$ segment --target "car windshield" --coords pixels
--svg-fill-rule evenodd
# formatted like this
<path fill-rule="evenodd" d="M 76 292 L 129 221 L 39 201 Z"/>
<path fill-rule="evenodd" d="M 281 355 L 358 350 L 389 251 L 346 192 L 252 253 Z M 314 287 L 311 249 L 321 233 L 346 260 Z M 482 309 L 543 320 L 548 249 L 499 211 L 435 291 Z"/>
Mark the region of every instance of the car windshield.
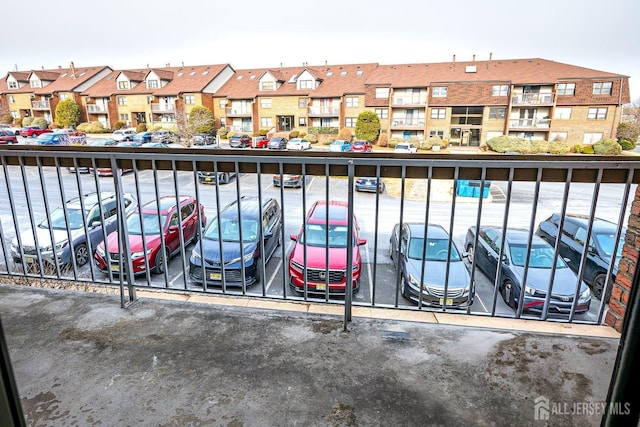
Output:
<path fill-rule="evenodd" d="M 553 264 L 554 250 L 551 246 L 532 245 L 530 253 L 529 267 L 534 268 L 551 269 Z M 509 249 L 512 263 L 516 266 L 522 267 L 525 265 L 527 244 L 510 244 Z M 556 259 L 556 268 L 563 268 L 567 267 L 566 263 L 562 260 L 561 256 Z"/>
<path fill-rule="evenodd" d="M 67 223 L 65 220 L 63 207 L 59 207 L 52 212 L 49 220 L 45 218 L 39 225 L 40 228 L 48 229 L 50 225 L 53 230 L 67 230 Z M 67 213 L 69 221 L 69 229 L 79 229 L 83 227 L 83 217 L 81 209 L 71 208 L 67 208 Z M 88 216 L 88 211 L 85 211 L 85 217 Z"/>
<path fill-rule="evenodd" d="M 239 242 L 240 240 L 240 224 L 236 218 L 222 218 L 219 225 L 217 218 L 214 220 L 205 232 L 204 237 L 213 240 L 218 240 L 220 236 L 219 230 L 221 230 L 222 241 Z M 255 220 L 249 219 L 244 219 L 241 224 L 242 230 L 243 242 L 253 242 L 257 240 L 258 236 L 258 224 Z"/>
<path fill-rule="evenodd" d="M 140 212 L 136 212 L 127 218 L 127 230 L 129 235 L 141 235 L 143 230 L 145 235 L 149 235 L 160 234 L 160 228 L 158 220 L 158 213 L 142 213 L 142 223 L 140 220 Z M 160 221 L 163 225 L 167 219 L 167 215 L 161 215 Z"/>
<path fill-rule="evenodd" d="M 615 238 L 616 237 L 615 233 L 602 233 L 600 234 L 595 234 L 595 239 L 597 240 L 598 244 L 607 257 L 611 257 L 613 251 L 613 247 L 616 241 Z M 623 245 L 619 243 L 617 248 L 616 255 L 616 259 L 622 256 Z M 623 229 L 623 236 L 626 234 Z"/>
<path fill-rule="evenodd" d="M 448 239 L 427 239 L 426 254 L 425 260 L 436 261 L 446 261 L 447 257 L 449 241 Z M 408 257 L 412 259 L 423 259 L 423 254 L 424 238 L 412 238 L 409 244 Z M 459 254 L 454 245 L 451 245 L 450 261 L 460 261 L 461 259 Z"/>
<path fill-rule="evenodd" d="M 308 224 L 304 234 L 300 239 L 300 243 L 305 243 L 310 246 L 327 247 L 327 230 L 324 224 Z M 343 225 L 329 225 L 328 236 L 328 247 L 335 248 L 346 248 L 348 244 L 347 226 Z"/>

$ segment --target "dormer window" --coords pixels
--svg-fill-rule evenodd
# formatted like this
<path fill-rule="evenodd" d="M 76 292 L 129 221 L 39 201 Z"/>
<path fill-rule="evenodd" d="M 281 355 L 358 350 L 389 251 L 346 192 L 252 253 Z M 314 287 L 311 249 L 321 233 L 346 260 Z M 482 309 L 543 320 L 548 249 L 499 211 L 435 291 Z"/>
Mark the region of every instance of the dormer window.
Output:
<path fill-rule="evenodd" d="M 331 71 L 327 72 L 326 76 L 329 77 L 330 77 L 334 74 L 332 73 L 334 72 Z"/>
<path fill-rule="evenodd" d="M 266 91 L 274 91 L 275 89 L 275 82 L 273 81 L 265 81 L 261 83 L 261 90 Z"/>
<path fill-rule="evenodd" d="M 300 80 L 299 83 L 299 89 L 313 89 L 314 87 L 313 80 Z"/>
<path fill-rule="evenodd" d="M 159 81 L 157 80 L 148 80 L 147 83 L 147 87 L 150 89 L 156 89 L 160 87 L 159 85 Z"/>
<path fill-rule="evenodd" d="M 129 89 L 129 81 L 118 81 L 118 89 L 123 90 Z"/>
<path fill-rule="evenodd" d="M 363 71 L 362 70 L 358 70 L 356 73 L 357 76 L 359 76 L 363 75 Z"/>
<path fill-rule="evenodd" d="M 344 76 L 343 77 L 347 75 L 347 72 L 346 71 L 342 71 L 340 74 L 340 76 Z"/>
<path fill-rule="evenodd" d="M 18 89 L 18 83 L 15 81 L 8 81 L 8 88 L 11 89 Z"/>
<path fill-rule="evenodd" d="M 30 86 L 33 88 L 40 88 L 42 87 L 42 83 L 41 80 L 37 79 L 33 79 L 31 80 L 30 81 Z"/>

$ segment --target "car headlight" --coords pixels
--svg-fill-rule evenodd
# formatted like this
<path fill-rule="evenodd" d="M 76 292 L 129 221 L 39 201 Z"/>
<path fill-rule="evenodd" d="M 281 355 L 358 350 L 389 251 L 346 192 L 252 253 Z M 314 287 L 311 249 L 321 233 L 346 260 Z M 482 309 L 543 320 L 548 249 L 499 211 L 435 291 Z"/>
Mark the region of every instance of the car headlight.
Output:
<path fill-rule="evenodd" d="M 226 261 L 225 262 L 225 266 L 240 262 L 242 259 L 243 263 L 246 263 L 253 259 L 254 253 L 252 252 L 247 254 L 244 257 L 240 258 L 236 258 L 232 260 Z"/>
<path fill-rule="evenodd" d="M 54 249 L 54 247 L 56 252 L 61 250 L 67 246 L 68 244 L 68 240 L 66 240 L 55 244 L 55 247 L 52 245 L 50 245 L 44 248 L 43 251 L 46 252 L 52 251 Z"/>
<path fill-rule="evenodd" d="M 533 288 L 527 285 L 525 287 L 525 293 L 531 295 L 531 296 L 535 295 L 536 290 Z"/>
<path fill-rule="evenodd" d="M 584 300 L 584 299 L 588 299 L 591 295 L 591 291 L 590 291 L 589 287 L 586 287 L 584 291 L 580 294 L 579 299 Z"/>
<path fill-rule="evenodd" d="M 98 246 L 96 250 L 97 253 L 102 257 L 106 256 L 105 255 L 105 251 L 103 247 L 102 246 Z"/>
<path fill-rule="evenodd" d="M 191 254 L 191 258 L 198 260 L 201 260 L 201 254 L 195 250 L 192 250 Z"/>
<path fill-rule="evenodd" d="M 352 269 L 352 270 L 354 273 L 358 271 L 360 266 L 360 265 L 356 263 L 357 264 L 353 264 Z"/>
<path fill-rule="evenodd" d="M 528 285 L 526 286 L 525 287 L 525 293 L 535 297 L 544 298 L 546 295 L 547 294 L 543 291 L 541 291 L 532 287 Z"/>
<path fill-rule="evenodd" d="M 410 283 L 417 287 L 421 286 L 420 285 L 419 278 L 415 277 L 413 274 L 409 273 L 408 278 Z"/>
<path fill-rule="evenodd" d="M 142 257 L 145 256 L 145 251 L 138 251 L 132 253 L 132 259 L 137 259 Z M 152 251 L 152 249 L 147 249 L 146 254 L 150 254 Z"/>

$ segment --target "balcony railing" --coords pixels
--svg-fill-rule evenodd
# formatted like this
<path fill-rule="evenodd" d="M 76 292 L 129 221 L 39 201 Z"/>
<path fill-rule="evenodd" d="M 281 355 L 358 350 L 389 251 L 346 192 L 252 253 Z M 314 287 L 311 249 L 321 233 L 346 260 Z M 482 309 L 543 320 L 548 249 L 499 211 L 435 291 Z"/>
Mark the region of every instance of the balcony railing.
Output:
<path fill-rule="evenodd" d="M 228 107 L 225 110 L 226 117 L 251 117 L 253 112 L 249 109 Z"/>
<path fill-rule="evenodd" d="M 175 112 L 175 105 L 173 104 L 157 103 L 152 103 L 151 106 L 152 113 L 171 113 Z"/>
<path fill-rule="evenodd" d="M 325 107 L 312 106 L 308 107 L 308 117 L 339 117 L 340 113 L 340 108 L 336 107 Z"/>
<path fill-rule="evenodd" d="M 33 101 L 31 102 L 32 106 L 32 109 L 39 110 L 46 110 L 50 109 L 50 105 L 49 101 Z"/>
<path fill-rule="evenodd" d="M 512 97 L 512 105 L 552 105 L 554 102 L 554 94 L 544 94 L 528 93 L 526 94 L 514 94 Z"/>
<path fill-rule="evenodd" d="M 417 99 L 410 97 L 394 97 L 392 101 L 392 107 L 403 107 L 422 106 L 422 107 L 426 106 L 426 99 Z"/>
<path fill-rule="evenodd" d="M 107 113 L 107 106 L 102 104 L 87 104 L 87 112 L 90 114 L 102 114 Z"/>
<path fill-rule="evenodd" d="M 568 257 L 557 243 L 545 251 L 551 258 L 542 272 L 534 253 L 544 245 L 537 240 L 539 224 L 553 214 L 586 213 L 586 241 L 594 234 L 593 219 L 597 216 L 618 225 L 609 235 L 613 254 L 624 241 L 624 227 L 629 214 L 632 185 L 640 182 L 640 157 L 507 156 L 483 154 L 481 158 L 468 155 L 371 153 L 364 155 L 328 152 L 315 147 L 304 153 L 247 149 L 132 149 L 120 147 L 73 147 L 14 146 L 0 149 L 2 161 L 0 220 L 1 250 L 0 275 L 26 280 L 83 282 L 120 288 L 123 307 L 135 298 L 137 288 L 156 288 L 173 291 L 316 302 L 343 305 L 347 319 L 352 305 L 409 310 L 437 311 L 471 315 L 600 324 L 607 304 L 598 295 L 606 295 L 617 270 L 617 259 L 606 260 L 603 287 L 595 294 L 580 284 L 588 279 L 585 264 L 590 251 Z M 289 258 L 294 243 L 289 236 L 297 236 L 312 204 L 318 200 L 336 200 L 346 202 L 348 218 L 337 227 L 360 238 L 358 246 L 336 250 L 304 245 L 302 258 L 290 264 Z M 203 242 L 191 237 L 202 236 L 213 223 L 212 239 L 218 237 L 220 211 L 231 202 L 238 201 L 240 211 L 246 196 L 255 196 L 263 203 L 272 198 L 281 209 L 255 222 L 254 235 L 234 255 L 223 251 L 223 260 L 215 260 L 222 241 L 203 257 Z M 204 210 L 187 210 L 185 217 L 175 216 L 175 228 L 169 228 L 152 208 L 143 216 L 124 205 L 126 193 L 143 205 L 165 196 L 177 201 L 180 195 L 192 195 Z M 484 226 L 525 230 L 519 254 L 532 254 L 517 260 L 503 243 L 471 232 Z M 92 208 L 88 197 L 79 204 L 62 202 L 90 192 L 116 192 L 118 203 Z M 434 224 L 415 232 L 415 246 L 392 246 L 400 224 Z M 159 248 L 134 246 L 146 240 L 143 233 L 156 234 L 163 228 L 172 238 L 158 241 Z M 479 246 L 496 248 L 504 262 L 498 266 L 483 260 Z M 93 251 L 106 238 L 114 255 L 105 255 L 104 246 L 97 252 L 111 261 L 105 268 Z M 522 293 L 516 284 L 523 273 L 532 280 Z M 93 212 L 115 212 L 117 216 L 93 221 Z M 345 292 L 344 283 L 358 283 L 358 293 Z M 372 184 L 363 188 L 356 177 L 373 177 Z M 272 214 L 281 215 L 282 224 L 271 228 Z M 294 274 L 302 278 L 297 291 L 292 288 Z M 245 253 L 245 269 L 241 268 L 237 253 Z M 197 267 L 204 257 L 210 264 L 204 271 Z M 298 188 L 273 187 L 276 180 Z M 345 266 L 327 268 L 328 258 Z M 566 258 L 577 267 L 574 274 L 564 263 Z M 431 247 L 442 244 L 445 248 L 430 255 Z M 513 276 L 506 271 L 511 264 L 519 266 Z M 208 277 L 203 286 L 193 278 Z M 160 254 L 173 254 L 166 263 Z M 427 258 L 423 265 L 419 260 L 426 250 Z M 403 258 L 401 271 L 393 266 Z M 135 262 L 137 275 L 129 275 Z M 332 282 L 340 277 L 342 288 Z M 271 257 L 249 255 L 270 253 Z M 376 187 L 376 179 L 385 183 Z"/>
<path fill-rule="evenodd" d="M 391 128 L 394 129 L 424 129 L 425 125 L 425 119 L 413 119 L 395 118 L 391 119 Z"/>
<path fill-rule="evenodd" d="M 531 129 L 549 129 L 550 125 L 550 119 L 510 119 L 509 124 L 510 128 Z"/>

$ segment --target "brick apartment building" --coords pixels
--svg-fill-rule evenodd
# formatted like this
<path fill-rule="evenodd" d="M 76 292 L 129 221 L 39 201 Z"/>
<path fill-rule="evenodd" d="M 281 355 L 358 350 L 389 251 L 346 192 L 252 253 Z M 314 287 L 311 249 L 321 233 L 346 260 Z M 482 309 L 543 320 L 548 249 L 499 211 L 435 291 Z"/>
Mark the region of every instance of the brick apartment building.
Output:
<path fill-rule="evenodd" d="M 375 64 L 307 65 L 293 67 L 235 70 L 230 64 L 187 66 L 118 70 L 105 66 L 57 68 L 48 70 L 10 71 L 0 83 L 0 95 L 5 98 L 13 117 L 43 117 L 50 122 L 55 121 L 55 107 L 60 100 L 71 98 L 81 107 L 82 121 L 96 121 L 111 129 L 118 120 L 131 127 L 142 123 L 174 129 L 189 116 L 190 109 L 197 105 L 205 106 L 213 112 L 217 127 L 224 127 L 231 131 L 252 133 L 264 128 L 276 132 L 296 130 L 309 133 L 320 130 L 337 133 L 340 128 L 355 128 L 359 113 L 366 110 L 374 111 L 380 119 L 381 131 L 391 138 L 423 140 L 436 135 L 458 146 L 478 146 L 495 136 L 504 135 L 543 140 L 563 140 L 571 144 L 596 142 L 601 139 L 614 137 L 622 114 L 622 106 L 630 102 L 628 76 L 571 65 L 538 58 L 457 62 L 454 57 L 452 62 L 386 65 Z"/>

